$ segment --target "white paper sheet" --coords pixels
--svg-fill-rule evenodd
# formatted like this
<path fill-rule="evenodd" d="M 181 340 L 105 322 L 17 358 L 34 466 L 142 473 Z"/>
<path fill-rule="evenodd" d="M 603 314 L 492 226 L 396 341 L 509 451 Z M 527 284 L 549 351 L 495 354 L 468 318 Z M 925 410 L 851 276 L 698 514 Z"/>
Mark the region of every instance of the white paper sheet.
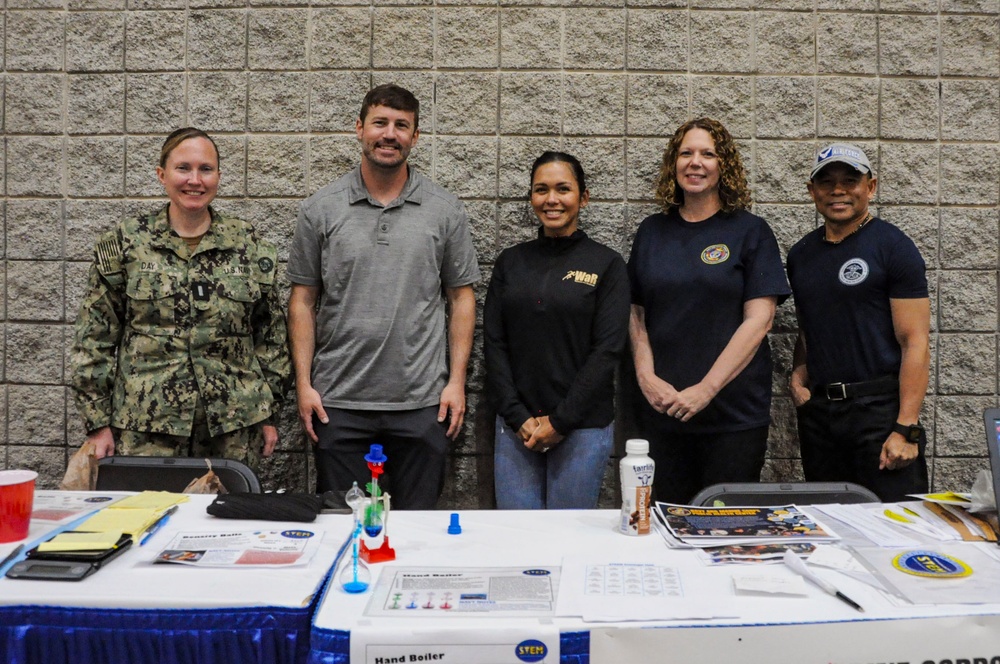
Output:
<path fill-rule="evenodd" d="M 684 596 L 681 572 L 677 569 L 654 560 L 598 560 L 579 557 L 567 557 L 563 559 L 562 578 L 556 610 L 556 616 L 578 616 L 588 622 L 652 620 L 699 619 L 725 616 L 724 602 L 716 598 L 711 602 Z"/>

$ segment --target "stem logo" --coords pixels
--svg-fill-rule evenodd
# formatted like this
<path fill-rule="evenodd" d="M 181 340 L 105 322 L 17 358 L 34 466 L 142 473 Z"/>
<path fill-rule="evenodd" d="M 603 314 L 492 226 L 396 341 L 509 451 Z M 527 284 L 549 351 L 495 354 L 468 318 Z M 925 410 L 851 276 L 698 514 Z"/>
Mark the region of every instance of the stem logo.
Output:
<path fill-rule="evenodd" d="M 314 533 L 310 531 L 302 530 L 288 530 L 280 532 L 283 537 L 295 539 L 307 539 L 313 537 Z"/>
<path fill-rule="evenodd" d="M 972 569 L 965 563 L 955 558 L 931 551 L 918 550 L 901 553 L 894 558 L 892 564 L 898 570 L 916 576 L 942 578 L 958 578 L 972 575 Z"/>
<path fill-rule="evenodd" d="M 515 649 L 515 654 L 518 659 L 523 662 L 539 662 L 543 660 L 548 652 L 547 646 L 539 640 L 525 640 L 518 644 Z"/>

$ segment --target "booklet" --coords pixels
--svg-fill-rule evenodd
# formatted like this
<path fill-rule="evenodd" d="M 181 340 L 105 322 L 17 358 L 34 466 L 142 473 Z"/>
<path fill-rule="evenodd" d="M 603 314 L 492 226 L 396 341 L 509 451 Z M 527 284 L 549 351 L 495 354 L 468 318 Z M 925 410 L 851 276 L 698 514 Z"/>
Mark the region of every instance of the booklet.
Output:
<path fill-rule="evenodd" d="M 657 502 L 655 508 L 662 518 L 662 522 L 674 537 L 686 543 L 697 547 L 784 542 L 826 542 L 840 539 L 833 531 L 796 506 L 791 504 L 777 507 L 728 506 L 724 507 L 702 507 Z"/>

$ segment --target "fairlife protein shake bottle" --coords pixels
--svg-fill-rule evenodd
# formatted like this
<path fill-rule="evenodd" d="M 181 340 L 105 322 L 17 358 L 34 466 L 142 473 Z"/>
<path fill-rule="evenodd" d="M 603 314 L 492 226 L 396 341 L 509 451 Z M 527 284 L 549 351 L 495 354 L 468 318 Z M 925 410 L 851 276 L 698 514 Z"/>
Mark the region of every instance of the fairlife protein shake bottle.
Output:
<path fill-rule="evenodd" d="M 622 492 L 622 504 L 619 529 L 623 534 L 633 536 L 650 534 L 651 525 L 651 496 L 655 462 L 648 456 L 649 444 L 645 439 L 631 439 L 626 441 L 626 456 L 620 460 L 620 476 Z"/>

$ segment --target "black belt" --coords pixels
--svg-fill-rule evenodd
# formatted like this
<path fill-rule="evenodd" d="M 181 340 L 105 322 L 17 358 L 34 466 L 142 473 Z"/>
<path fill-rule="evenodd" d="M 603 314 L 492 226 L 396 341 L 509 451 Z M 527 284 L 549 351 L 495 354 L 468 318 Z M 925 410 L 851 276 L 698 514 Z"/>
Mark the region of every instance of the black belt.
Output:
<path fill-rule="evenodd" d="M 829 400 L 836 401 L 868 396 L 898 392 L 899 383 L 897 378 L 889 376 L 868 381 L 849 383 L 834 383 L 818 386 L 814 393 Z"/>

